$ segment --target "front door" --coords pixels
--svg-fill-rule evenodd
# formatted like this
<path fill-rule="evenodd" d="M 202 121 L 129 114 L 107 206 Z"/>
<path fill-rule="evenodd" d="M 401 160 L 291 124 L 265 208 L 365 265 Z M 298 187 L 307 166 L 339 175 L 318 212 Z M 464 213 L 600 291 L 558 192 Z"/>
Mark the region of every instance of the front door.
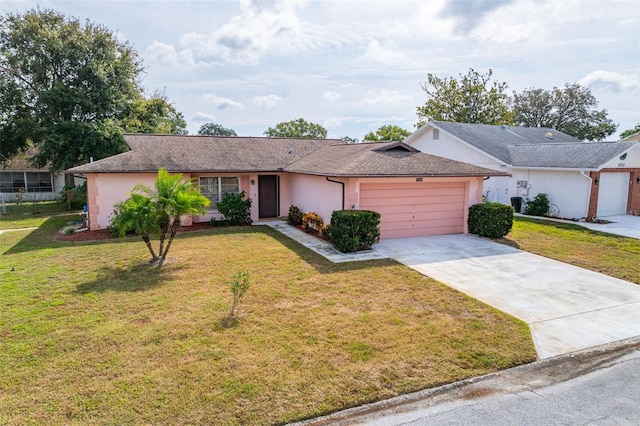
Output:
<path fill-rule="evenodd" d="M 258 178 L 258 191 L 259 213 L 259 218 L 270 218 L 277 217 L 279 214 L 278 203 L 279 205 L 279 193 L 278 189 L 279 179 L 277 175 L 260 175 Z"/>

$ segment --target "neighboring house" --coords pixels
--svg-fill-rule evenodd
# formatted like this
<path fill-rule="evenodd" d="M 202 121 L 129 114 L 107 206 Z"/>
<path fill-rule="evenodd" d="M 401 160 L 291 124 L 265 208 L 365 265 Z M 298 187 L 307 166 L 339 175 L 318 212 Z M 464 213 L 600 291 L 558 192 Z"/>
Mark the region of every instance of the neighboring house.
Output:
<path fill-rule="evenodd" d="M 252 201 L 251 218 L 255 221 L 287 215 L 290 205 L 297 205 L 303 212 L 316 211 L 328 224 L 333 211 L 343 209 L 370 209 L 381 213 L 381 238 L 390 238 L 467 232 L 466 220 L 469 206 L 482 201 L 482 179 L 491 176 L 505 176 L 503 172 L 491 170 L 423 153 L 401 142 L 346 144 L 342 140 L 161 135 L 125 135 L 125 140 L 130 148 L 128 152 L 70 169 L 66 173 L 81 174 L 87 177 L 90 230 L 104 229 L 109 225 L 115 204 L 124 200 L 138 182 L 152 187 L 159 167 L 198 180 L 202 192 L 214 202 L 206 215 L 183 218 L 184 225 L 220 217 L 215 205 L 225 193 L 246 192 Z"/>
<path fill-rule="evenodd" d="M 433 121 L 426 124 L 403 141 L 423 152 L 509 173 L 510 177 L 492 177 L 484 182 L 483 194 L 486 200 L 510 204 L 512 197 L 532 198 L 539 193 L 547 193 L 551 203 L 559 207 L 559 216 L 566 218 L 592 220 L 597 217 L 640 213 L 640 143 L 627 141 L 609 142 L 581 142 L 573 137 L 552 129 L 502 126 Z"/>
<path fill-rule="evenodd" d="M 54 174 L 46 169 L 38 169 L 31 166 L 29 162 L 29 157 L 33 155 L 33 151 L 29 151 L 15 157 L 10 160 L 0 164 L 0 200 L 8 201 L 15 201 L 17 197 L 22 197 L 22 201 L 36 201 L 51 200 L 62 197 L 60 193 L 65 185 L 64 174 Z"/>

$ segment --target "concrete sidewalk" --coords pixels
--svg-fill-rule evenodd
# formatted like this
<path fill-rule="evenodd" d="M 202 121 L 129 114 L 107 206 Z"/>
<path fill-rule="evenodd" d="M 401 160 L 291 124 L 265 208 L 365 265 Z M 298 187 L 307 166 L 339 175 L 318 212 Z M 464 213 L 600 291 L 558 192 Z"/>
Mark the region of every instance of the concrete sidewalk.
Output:
<path fill-rule="evenodd" d="M 529 253 L 504 245 L 469 235 L 447 235 L 430 237 L 383 240 L 376 246 L 376 250 L 428 276 L 525 321 L 530 327 L 539 358 L 543 359 L 625 339 L 640 336 L 640 286 L 632 283 Z"/>

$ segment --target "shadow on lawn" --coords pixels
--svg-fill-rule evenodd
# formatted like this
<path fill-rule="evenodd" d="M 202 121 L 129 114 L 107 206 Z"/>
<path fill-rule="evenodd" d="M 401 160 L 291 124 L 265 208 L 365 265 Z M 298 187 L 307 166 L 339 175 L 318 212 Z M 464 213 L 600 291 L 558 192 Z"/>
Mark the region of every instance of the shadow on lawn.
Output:
<path fill-rule="evenodd" d="M 176 241 L 198 237 L 235 234 L 254 234 L 259 233 L 267 235 L 295 253 L 303 260 L 321 273 L 329 273 L 370 268 L 376 266 L 384 266 L 395 264 L 395 261 L 389 259 L 351 262 L 335 264 L 299 243 L 268 226 L 262 225 L 255 226 L 231 227 L 223 227 L 181 232 L 176 237 Z M 3 255 L 8 255 L 50 248 L 55 248 L 91 244 L 91 245 L 128 243 L 133 241 L 142 242 L 139 237 L 112 238 L 92 241 L 61 241 L 56 239 L 57 233 L 75 216 L 60 216 L 50 218 L 39 227 L 30 232 L 12 247 L 5 251 Z M 161 270 L 170 265 L 165 265 Z"/>
<path fill-rule="evenodd" d="M 182 269 L 184 266 L 168 263 L 160 268 L 144 263 L 125 268 L 105 267 L 99 269 L 96 279 L 92 281 L 80 284 L 76 287 L 76 292 L 82 294 L 113 291 L 120 292 L 133 292 L 146 291 L 161 285 L 169 279 L 172 274 Z"/>
<path fill-rule="evenodd" d="M 78 216 L 71 214 L 69 215 L 53 216 L 48 219 L 41 225 L 37 228 L 29 232 L 25 237 L 21 238 L 18 242 L 3 253 L 4 255 L 8 255 L 51 248 L 65 247 L 74 244 L 118 243 L 131 240 L 126 239 L 112 239 L 97 241 L 76 242 L 62 241 L 56 238 L 60 230 L 66 226 L 71 221 Z M 8 232 L 23 232 L 21 231 L 5 231 Z"/>

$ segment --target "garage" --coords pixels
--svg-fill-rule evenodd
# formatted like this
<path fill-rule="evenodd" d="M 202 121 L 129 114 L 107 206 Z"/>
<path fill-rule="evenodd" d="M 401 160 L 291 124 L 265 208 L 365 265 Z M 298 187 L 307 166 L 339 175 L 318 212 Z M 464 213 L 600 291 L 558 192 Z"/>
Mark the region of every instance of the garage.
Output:
<path fill-rule="evenodd" d="M 464 232 L 467 207 L 465 182 L 425 182 L 403 183 L 360 183 L 360 208 L 379 212 L 381 216 L 381 238 L 398 238 L 460 233 Z"/>
<path fill-rule="evenodd" d="M 598 192 L 597 217 L 603 217 L 619 215 L 625 215 L 627 212 L 627 207 L 629 188 L 630 173 L 626 172 L 609 172 L 609 173 L 600 173 L 598 185 L 599 187 Z"/>

